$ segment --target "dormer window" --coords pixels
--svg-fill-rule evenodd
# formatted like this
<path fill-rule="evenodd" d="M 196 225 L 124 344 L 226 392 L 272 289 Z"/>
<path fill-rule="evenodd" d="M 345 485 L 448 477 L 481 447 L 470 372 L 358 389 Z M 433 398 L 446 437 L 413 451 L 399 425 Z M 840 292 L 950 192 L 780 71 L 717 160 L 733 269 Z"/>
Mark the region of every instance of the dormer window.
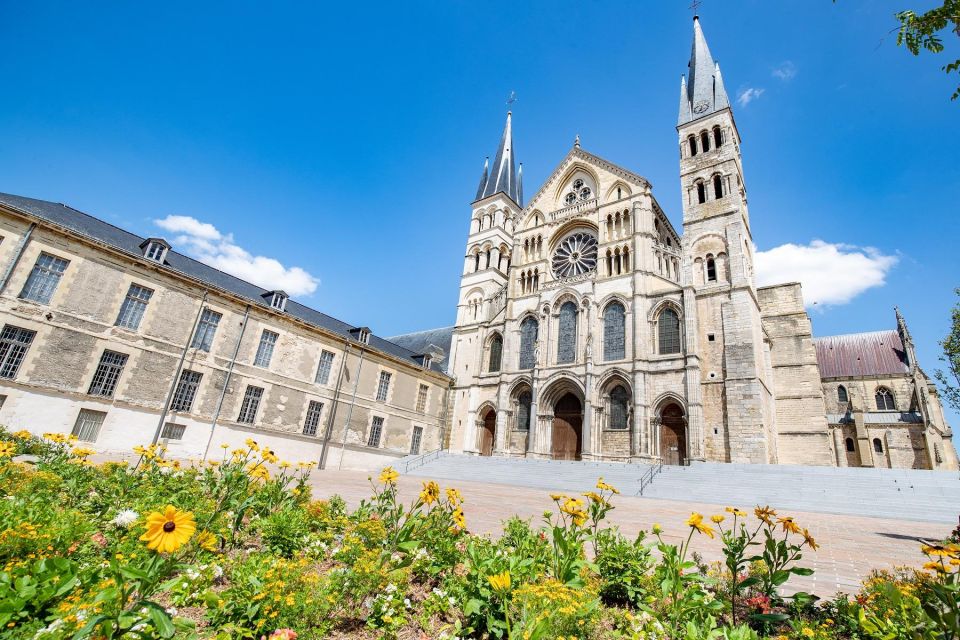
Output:
<path fill-rule="evenodd" d="M 284 312 L 288 296 L 285 292 L 277 290 L 273 291 L 269 291 L 263 295 L 270 307 L 280 312 Z"/>
<path fill-rule="evenodd" d="M 358 328 L 351 329 L 350 332 L 358 341 L 364 344 L 369 344 L 370 333 L 370 329 L 367 327 L 356 327 Z"/>
<path fill-rule="evenodd" d="M 414 356 L 414 360 L 420 363 L 424 369 L 430 369 L 432 362 L 432 354 L 419 354 Z"/>
<path fill-rule="evenodd" d="M 139 246 L 143 251 L 146 258 L 155 262 L 163 264 L 166 254 L 170 247 L 169 243 L 161 238 L 148 238 Z"/>

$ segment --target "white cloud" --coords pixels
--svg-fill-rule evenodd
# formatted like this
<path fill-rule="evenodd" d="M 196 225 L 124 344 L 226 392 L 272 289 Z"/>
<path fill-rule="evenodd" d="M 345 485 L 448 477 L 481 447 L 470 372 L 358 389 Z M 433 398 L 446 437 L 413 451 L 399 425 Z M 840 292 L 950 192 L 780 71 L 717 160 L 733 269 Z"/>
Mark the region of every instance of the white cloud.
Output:
<path fill-rule="evenodd" d="M 748 87 L 739 91 L 737 101 L 741 107 L 746 107 L 749 103 L 758 98 L 766 91 L 762 88 Z"/>
<path fill-rule="evenodd" d="M 174 241 L 178 249 L 199 260 L 220 270 L 268 289 L 282 289 L 293 297 L 312 294 L 319 286 L 319 279 L 300 267 L 286 267 L 279 261 L 273 258 L 255 255 L 235 244 L 231 234 L 222 234 L 214 225 L 202 222 L 190 216 L 171 215 L 153 222 L 160 228 L 178 234 Z"/>
<path fill-rule="evenodd" d="M 764 251 L 755 251 L 756 282 L 758 286 L 800 281 L 803 288 L 803 295 L 806 306 L 824 306 L 845 304 L 867 289 L 884 285 L 887 274 L 899 260 L 897 256 L 885 255 L 872 247 L 859 247 L 840 243 L 834 244 L 815 239 L 808 245 L 786 244 Z"/>
<path fill-rule="evenodd" d="M 797 68 L 795 64 L 790 61 L 785 61 L 772 70 L 772 76 L 784 81 L 788 81 L 797 75 Z"/>

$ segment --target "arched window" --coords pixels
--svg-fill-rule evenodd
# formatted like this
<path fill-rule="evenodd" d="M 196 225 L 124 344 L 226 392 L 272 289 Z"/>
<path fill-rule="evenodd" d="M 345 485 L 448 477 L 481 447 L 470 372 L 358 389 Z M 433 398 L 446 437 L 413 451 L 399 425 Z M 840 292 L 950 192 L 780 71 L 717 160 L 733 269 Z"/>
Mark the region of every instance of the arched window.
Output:
<path fill-rule="evenodd" d="M 474 271 L 479 271 L 480 267 L 480 257 L 479 253 L 475 253 L 475 260 Z"/>
<path fill-rule="evenodd" d="M 697 156 L 697 142 L 695 136 L 691 135 L 688 139 L 689 150 L 690 156 Z"/>
<path fill-rule="evenodd" d="M 629 266 L 629 248 L 625 247 L 623 251 L 622 257 L 623 267 L 624 272 L 628 272 L 630 267 Z"/>
<path fill-rule="evenodd" d="M 532 397 L 532 393 L 529 391 L 523 391 L 518 398 L 518 410 L 516 424 L 516 428 L 519 430 L 529 430 L 531 413 Z"/>
<path fill-rule="evenodd" d="M 873 438 L 873 446 L 874 452 L 879 453 L 883 453 L 883 444 L 879 438 Z"/>
<path fill-rule="evenodd" d="M 536 319 L 532 317 L 528 317 L 521 323 L 520 332 L 520 341 L 519 364 L 519 369 L 532 369 L 535 365 L 535 344 L 537 340 L 538 332 L 538 323 Z"/>
<path fill-rule="evenodd" d="M 680 328 L 680 322 L 678 314 L 672 308 L 666 308 L 660 313 L 658 321 L 658 345 L 660 354 L 667 354 L 680 353 L 681 349 Z"/>
<path fill-rule="evenodd" d="M 706 203 L 706 189 L 704 183 L 701 181 L 696 182 L 697 194 L 698 203 Z"/>
<path fill-rule="evenodd" d="M 843 403 L 848 403 L 848 394 L 846 389 L 843 385 L 839 385 L 837 389 L 838 402 Z"/>
<path fill-rule="evenodd" d="M 713 186 L 714 190 L 715 198 L 719 199 L 719 198 L 723 197 L 723 191 L 722 180 L 721 176 L 718 174 L 713 177 Z"/>
<path fill-rule="evenodd" d="M 848 437 L 845 441 L 845 447 L 847 452 L 855 452 L 855 445 L 853 439 Z"/>
<path fill-rule="evenodd" d="M 603 357 L 605 361 L 619 360 L 625 358 L 625 308 L 620 302 L 611 302 L 604 311 Z"/>
<path fill-rule="evenodd" d="M 614 275 L 613 270 L 613 255 L 610 249 L 608 248 L 606 258 L 608 275 Z"/>
<path fill-rule="evenodd" d="M 723 137 L 721 127 L 717 126 L 713 128 L 714 140 L 714 147 L 717 148 L 721 147 L 723 143 Z"/>
<path fill-rule="evenodd" d="M 610 392 L 610 410 L 609 429 L 628 429 L 628 406 L 629 394 L 623 386 L 619 385 Z"/>
<path fill-rule="evenodd" d="M 559 322 L 558 341 L 557 362 L 561 364 L 575 361 L 577 332 L 577 305 L 571 301 L 567 301 L 561 307 L 559 313 Z"/>
<path fill-rule="evenodd" d="M 886 410 L 895 410 L 894 398 L 889 390 L 883 387 L 879 387 L 876 392 L 875 398 L 877 410 L 883 411 Z"/>
<path fill-rule="evenodd" d="M 717 280 L 715 259 L 711 256 L 708 256 L 706 260 L 706 271 L 707 281 L 711 282 L 715 282 Z"/>
<path fill-rule="evenodd" d="M 710 137 L 708 132 L 705 131 L 701 133 L 701 147 L 703 152 L 709 151 L 710 147 Z"/>
<path fill-rule="evenodd" d="M 501 368 L 502 349 L 503 347 L 502 337 L 498 334 L 492 338 L 490 345 L 489 364 L 488 371 L 493 372 L 499 372 Z"/>

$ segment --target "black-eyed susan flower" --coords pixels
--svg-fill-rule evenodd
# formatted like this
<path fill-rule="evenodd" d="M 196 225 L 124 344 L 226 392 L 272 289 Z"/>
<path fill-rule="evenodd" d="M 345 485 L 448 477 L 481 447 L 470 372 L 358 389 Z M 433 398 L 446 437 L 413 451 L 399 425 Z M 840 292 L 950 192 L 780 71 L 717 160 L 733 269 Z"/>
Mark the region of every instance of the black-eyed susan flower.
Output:
<path fill-rule="evenodd" d="M 16 447 L 12 442 L 0 442 L 0 458 L 11 457 L 16 454 Z"/>
<path fill-rule="evenodd" d="M 697 530 L 699 532 L 706 535 L 712 539 L 716 536 L 713 528 L 703 522 L 703 515 L 695 512 L 693 512 L 686 522 L 687 526 Z"/>
<path fill-rule="evenodd" d="M 756 517 L 768 525 L 774 525 L 773 518 L 777 515 L 775 510 L 771 509 L 769 506 L 761 507 L 758 506 L 753 510 Z"/>
<path fill-rule="evenodd" d="M 444 491 L 446 491 L 447 500 L 449 504 L 455 507 L 463 502 L 463 498 L 461 494 L 458 489 L 454 488 L 448 488 Z"/>
<path fill-rule="evenodd" d="M 511 576 L 509 571 L 505 571 L 494 575 L 488 576 L 488 581 L 491 587 L 496 593 L 501 594 L 508 592 L 511 586 Z"/>
<path fill-rule="evenodd" d="M 815 540 L 806 528 L 802 529 L 802 534 L 804 541 L 812 550 L 816 551 L 819 547 Z"/>
<path fill-rule="evenodd" d="M 384 468 L 381 472 L 379 477 L 379 481 L 383 483 L 392 485 L 396 484 L 397 478 L 399 477 L 399 473 L 391 467 L 389 466 Z"/>
<path fill-rule="evenodd" d="M 202 531 L 197 536 L 196 542 L 199 547 L 209 552 L 214 553 L 219 550 L 219 544 L 215 535 L 208 531 Z"/>
<path fill-rule="evenodd" d="M 196 529 L 195 519 L 191 512 L 178 511 L 173 505 L 168 505 L 163 512 L 153 512 L 147 516 L 146 531 L 139 539 L 147 542 L 147 547 L 160 553 L 170 553 L 174 552 L 184 545 L 193 535 Z"/>
<path fill-rule="evenodd" d="M 619 490 L 613 486 L 605 482 L 601 476 L 596 485 L 597 489 L 610 491 L 615 494 L 620 494 Z"/>
<path fill-rule="evenodd" d="M 423 488 L 420 494 L 420 498 L 425 504 L 430 505 L 439 500 L 440 490 L 439 486 L 435 481 L 431 480 L 427 482 L 423 482 Z"/>
<path fill-rule="evenodd" d="M 467 525 L 464 514 L 462 508 L 457 507 L 452 513 L 452 517 L 455 523 L 458 527 L 462 529 L 466 529 Z"/>
<path fill-rule="evenodd" d="M 787 532 L 795 534 L 801 533 L 801 529 L 794 521 L 793 517 L 781 517 L 777 519 L 777 522 L 781 524 L 784 532 Z"/>

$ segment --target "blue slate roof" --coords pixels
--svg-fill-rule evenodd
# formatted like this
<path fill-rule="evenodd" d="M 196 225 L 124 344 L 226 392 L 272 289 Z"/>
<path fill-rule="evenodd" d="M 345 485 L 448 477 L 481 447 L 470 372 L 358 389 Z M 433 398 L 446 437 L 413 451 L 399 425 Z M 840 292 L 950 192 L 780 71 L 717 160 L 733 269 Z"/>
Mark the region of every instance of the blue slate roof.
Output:
<path fill-rule="evenodd" d="M 62 204 L 4 193 L 0 193 L 0 204 L 27 215 L 58 226 L 85 237 L 138 257 L 144 256 L 140 246 L 146 239 L 97 218 Z M 267 290 L 172 250 L 167 251 L 164 263 L 171 270 L 243 298 L 252 305 L 266 309 L 271 308 L 263 296 Z M 288 300 L 284 313 L 309 325 L 327 330 L 355 343 L 360 344 L 350 332 L 355 326 L 339 320 L 292 300 Z M 420 354 L 372 334 L 369 339 L 369 346 L 405 361 L 418 365 L 415 356 Z M 436 362 L 430 366 L 433 371 L 444 373 L 445 365 Z"/>
<path fill-rule="evenodd" d="M 434 362 L 445 367 L 449 367 L 449 358 L 454 328 L 451 326 L 406 334 L 387 338 L 392 342 L 418 353 L 429 353 L 433 355 Z M 447 374 L 453 374 L 448 369 Z"/>
<path fill-rule="evenodd" d="M 712 57 L 698 18 L 694 16 L 694 37 L 688 70 L 689 80 L 682 78 L 678 126 L 707 116 L 730 106 L 727 94 L 725 90 L 719 66 Z"/>
<path fill-rule="evenodd" d="M 520 206 L 522 206 L 522 189 L 518 181 L 512 145 L 512 114 L 508 112 L 504 130 L 492 168 L 485 162 L 484 169 L 477 195 L 478 200 L 500 193 L 504 193 Z"/>

